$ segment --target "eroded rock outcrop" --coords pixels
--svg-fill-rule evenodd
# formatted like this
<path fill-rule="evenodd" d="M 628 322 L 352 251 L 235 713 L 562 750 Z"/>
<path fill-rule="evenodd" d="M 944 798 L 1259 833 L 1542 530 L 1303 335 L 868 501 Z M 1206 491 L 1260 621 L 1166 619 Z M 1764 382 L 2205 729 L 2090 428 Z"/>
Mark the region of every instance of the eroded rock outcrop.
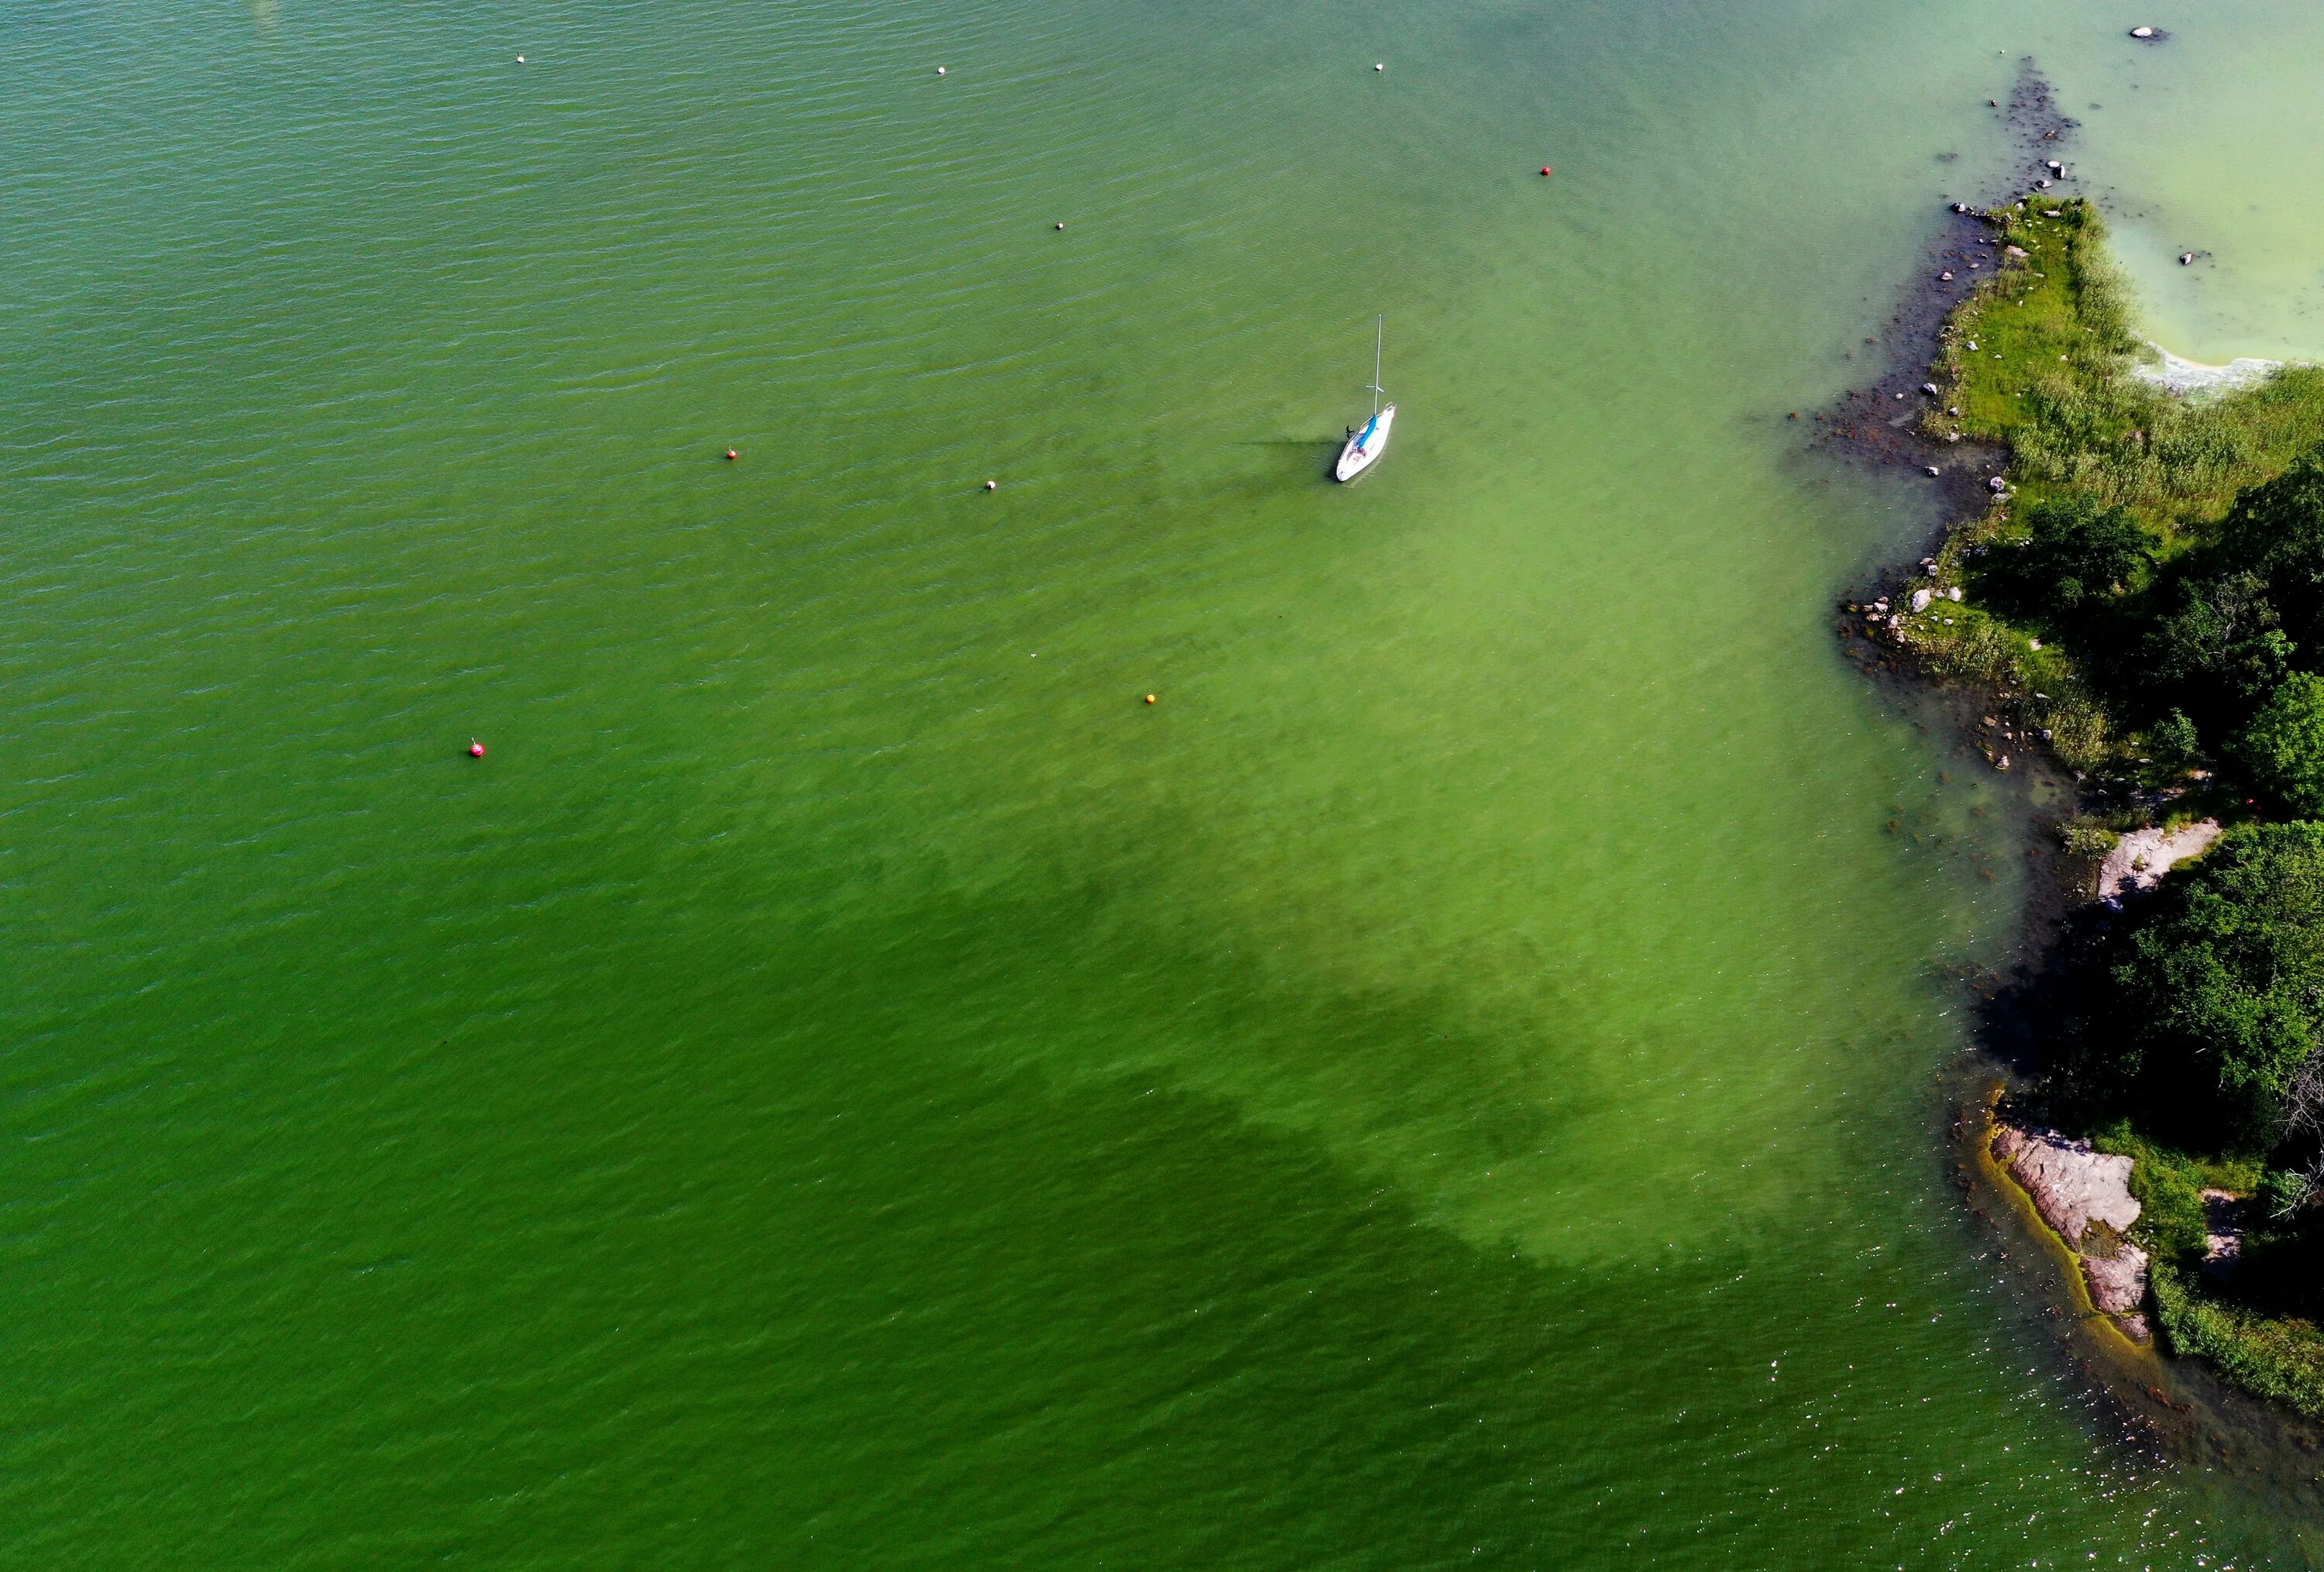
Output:
<path fill-rule="evenodd" d="M 2128 1188 L 2133 1159 L 2098 1152 L 2087 1142 L 2072 1140 L 2048 1129 L 2022 1126 L 1997 1118 L 1993 1148 L 1995 1157 L 2025 1190 L 2043 1220 L 2075 1251 L 2096 1308 L 2112 1317 L 2131 1336 L 2143 1341 L 2152 1336 L 2143 1311 L 2147 1288 L 2149 1256 L 2126 1236 L 2142 1209 Z"/>

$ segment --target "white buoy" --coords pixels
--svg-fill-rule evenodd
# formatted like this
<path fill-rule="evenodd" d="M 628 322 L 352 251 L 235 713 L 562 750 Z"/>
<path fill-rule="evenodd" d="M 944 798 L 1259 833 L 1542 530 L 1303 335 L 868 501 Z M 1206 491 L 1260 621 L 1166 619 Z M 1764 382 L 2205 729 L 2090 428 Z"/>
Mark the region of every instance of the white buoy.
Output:
<path fill-rule="evenodd" d="M 515 63 L 522 64 L 526 63 L 526 57 L 521 55 L 515 56 Z"/>
<path fill-rule="evenodd" d="M 2130 36 L 2142 40 L 2150 40 L 2154 36 L 2155 31 L 2152 26 L 2141 25 L 2130 29 Z"/>
<path fill-rule="evenodd" d="M 945 73 L 945 69 L 941 66 L 936 67 L 936 75 L 942 77 Z"/>
<path fill-rule="evenodd" d="M 1376 63 L 1374 69 L 1376 72 L 1381 72 L 1385 70 L 1384 63 Z"/>

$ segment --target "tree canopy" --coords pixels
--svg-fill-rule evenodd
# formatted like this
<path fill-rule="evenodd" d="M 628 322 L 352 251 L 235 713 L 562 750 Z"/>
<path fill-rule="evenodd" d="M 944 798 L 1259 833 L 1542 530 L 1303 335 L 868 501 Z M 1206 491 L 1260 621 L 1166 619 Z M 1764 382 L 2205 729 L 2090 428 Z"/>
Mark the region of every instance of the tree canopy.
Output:
<path fill-rule="evenodd" d="M 2228 832 L 2202 863 L 2172 880 L 2116 940 L 2104 1023 L 2152 1115 L 2184 1135 L 2250 1150 L 2266 1150 L 2281 1137 L 2297 1072 L 2324 1038 L 2324 823 L 2299 822 L 2245 825 Z"/>
<path fill-rule="evenodd" d="M 2305 818 L 2324 818 L 2324 677 L 2310 671 L 2296 671 L 2282 681 L 2236 738 L 2233 751 L 2252 785 L 2292 815 Z"/>
<path fill-rule="evenodd" d="M 2157 558 L 2158 541 L 2123 507 L 2105 504 L 2080 493 L 2038 500 L 2026 509 L 2027 538 L 2003 551 L 1992 568 L 1988 592 L 1996 589 L 2017 609 L 2054 622 L 2072 620 L 2077 614 L 2140 586 Z"/>

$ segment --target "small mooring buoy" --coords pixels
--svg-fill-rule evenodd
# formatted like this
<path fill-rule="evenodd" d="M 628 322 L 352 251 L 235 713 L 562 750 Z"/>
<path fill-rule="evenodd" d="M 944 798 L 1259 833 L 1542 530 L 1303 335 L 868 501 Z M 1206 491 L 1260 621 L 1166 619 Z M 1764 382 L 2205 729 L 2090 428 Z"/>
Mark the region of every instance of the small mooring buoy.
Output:
<path fill-rule="evenodd" d="M 1376 63 L 1374 69 L 1376 72 L 1383 72 L 1385 69 L 1384 63 Z"/>
<path fill-rule="evenodd" d="M 1550 177 L 1554 172 L 1552 166 L 1545 164 L 1541 169 L 1540 172 L 1543 177 Z"/>
<path fill-rule="evenodd" d="M 1060 231 L 1064 231 L 1066 227 L 1065 222 L 1060 221 L 1055 224 L 1056 230 Z"/>
<path fill-rule="evenodd" d="M 515 56 L 515 63 L 521 64 L 527 63 L 525 56 L 521 55 Z"/>
<path fill-rule="evenodd" d="M 2143 41 L 2148 41 L 2154 38 L 2156 31 L 2153 27 L 2147 25 L 2139 25 L 2130 29 L 2129 36 Z"/>
<path fill-rule="evenodd" d="M 988 478 L 984 483 L 983 488 L 989 492 L 997 491 L 998 479 Z"/>
<path fill-rule="evenodd" d="M 739 453 L 737 449 L 730 447 L 725 452 L 724 457 L 727 461 L 735 461 L 739 459 Z"/>
<path fill-rule="evenodd" d="M 1156 705 L 1158 701 L 1157 695 L 1150 693 L 1144 697 L 1144 704 L 1150 706 Z"/>
<path fill-rule="evenodd" d="M 947 75 L 947 69 L 940 64 L 936 69 L 936 74 L 941 77 Z"/>
<path fill-rule="evenodd" d="M 486 751 L 485 746 L 480 741 L 472 738 L 467 752 L 471 757 L 480 759 L 485 756 Z"/>

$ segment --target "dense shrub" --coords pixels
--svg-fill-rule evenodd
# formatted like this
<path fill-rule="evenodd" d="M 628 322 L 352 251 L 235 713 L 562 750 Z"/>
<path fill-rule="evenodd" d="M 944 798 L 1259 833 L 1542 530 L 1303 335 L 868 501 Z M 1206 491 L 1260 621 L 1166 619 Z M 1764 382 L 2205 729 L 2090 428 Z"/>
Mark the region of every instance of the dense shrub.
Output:
<path fill-rule="evenodd" d="M 2248 781 L 2275 804 L 2303 818 L 2324 818 L 2324 677 L 2310 671 L 2296 671 L 2281 682 L 2235 741 L 2233 751 Z"/>

